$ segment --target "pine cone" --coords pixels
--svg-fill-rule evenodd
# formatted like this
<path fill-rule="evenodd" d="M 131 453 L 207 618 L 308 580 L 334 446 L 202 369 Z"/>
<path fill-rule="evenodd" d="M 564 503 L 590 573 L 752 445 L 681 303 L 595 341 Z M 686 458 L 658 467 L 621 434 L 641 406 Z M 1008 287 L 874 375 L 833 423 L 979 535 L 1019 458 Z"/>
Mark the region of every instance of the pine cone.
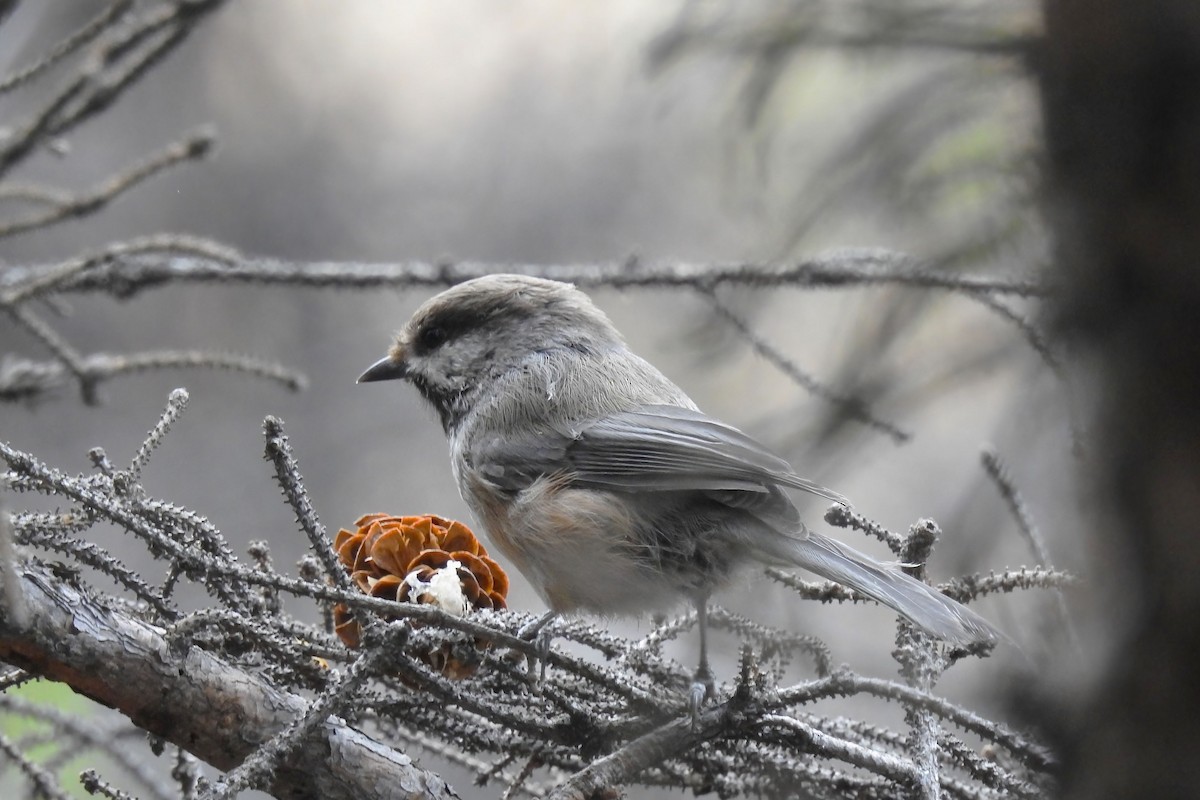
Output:
<path fill-rule="evenodd" d="M 473 608 L 504 608 L 509 583 L 506 573 L 487 553 L 472 531 L 464 524 L 432 515 L 399 517 L 378 513 L 364 516 L 356 521 L 357 531 L 340 530 L 334 544 L 339 557 L 355 584 L 367 594 L 400 602 L 434 604 L 460 616 Z M 474 671 L 474 665 L 464 664 L 461 657 L 451 654 L 448 646 L 438 651 L 425 654 L 426 660 L 449 677 L 462 677 Z M 358 647 L 362 628 L 344 603 L 334 607 L 335 630 L 347 647 Z"/>

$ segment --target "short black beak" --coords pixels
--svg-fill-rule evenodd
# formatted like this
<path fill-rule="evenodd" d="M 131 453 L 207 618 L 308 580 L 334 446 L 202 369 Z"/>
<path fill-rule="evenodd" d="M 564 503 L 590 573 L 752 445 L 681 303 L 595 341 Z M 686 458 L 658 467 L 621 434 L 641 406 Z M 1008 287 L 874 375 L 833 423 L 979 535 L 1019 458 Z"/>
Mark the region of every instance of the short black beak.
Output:
<path fill-rule="evenodd" d="M 401 379 L 407 377 L 407 368 L 405 363 L 395 361 L 388 355 L 373 364 L 358 377 L 356 383 L 360 383 Z"/>

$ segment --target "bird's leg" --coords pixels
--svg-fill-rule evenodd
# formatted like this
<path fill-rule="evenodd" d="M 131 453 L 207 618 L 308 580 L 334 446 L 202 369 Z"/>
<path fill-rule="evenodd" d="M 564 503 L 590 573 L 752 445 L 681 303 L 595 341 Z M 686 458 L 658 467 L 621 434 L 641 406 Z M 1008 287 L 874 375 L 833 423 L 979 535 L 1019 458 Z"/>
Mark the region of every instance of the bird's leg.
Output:
<path fill-rule="evenodd" d="M 698 721 L 700 709 L 705 701 L 713 696 L 715 691 L 712 672 L 708 662 L 707 645 L 707 595 L 700 595 L 696 600 L 696 606 L 700 643 L 700 659 L 689 692 L 689 708 L 694 726 Z"/>
<path fill-rule="evenodd" d="M 545 680 L 547 662 L 552 638 L 551 631 L 546 628 L 557 616 L 557 611 L 548 611 L 540 618 L 520 629 L 517 634 L 519 638 L 533 640 L 535 647 L 535 654 L 528 658 L 529 676 L 532 681 L 536 666 L 540 666 L 538 680 Z"/>

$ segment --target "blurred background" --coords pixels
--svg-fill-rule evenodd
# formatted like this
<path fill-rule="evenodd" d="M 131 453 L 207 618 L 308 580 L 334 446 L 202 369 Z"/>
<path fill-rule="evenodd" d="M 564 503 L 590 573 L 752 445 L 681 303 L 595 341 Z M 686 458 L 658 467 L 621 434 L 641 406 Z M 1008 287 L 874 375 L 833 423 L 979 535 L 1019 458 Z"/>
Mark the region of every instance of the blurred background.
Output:
<path fill-rule="evenodd" d="M 1033 279 L 1048 262 L 1046 239 L 1038 221 L 1038 119 L 1035 91 L 1016 44 L 1037 30 L 1033 4 L 898 4 L 892 11 L 833 3 L 551 2 L 311 0 L 300 8 L 271 3 L 229 3 L 110 111 L 70 134 L 60 151 L 37 153 L 16 179 L 85 188 L 200 125 L 213 127 L 219 144 L 211 160 L 170 170 L 122 197 L 102 214 L 0 241 L 0 265 L 48 264 L 107 243 L 162 231 L 206 236 L 252 254 L 299 261 L 484 260 L 502 267 L 620 260 L 760 263 L 802 258 L 833 247 L 882 247 L 906 252 L 946 272 Z M 1088 401 L 1008 317 L 1040 327 L 1039 308 L 1011 301 L 1004 314 L 957 293 L 911 288 L 850 286 L 838 291 L 722 290 L 721 296 L 758 333 L 826 387 L 868 404 L 875 415 L 912 435 L 900 443 L 807 391 L 754 352 L 702 296 L 683 290 L 597 290 L 592 294 L 637 351 L 687 390 L 702 408 L 772 445 L 804 475 L 847 494 L 863 514 L 901 533 L 921 517 L 933 517 L 945 531 L 929 569 L 935 580 L 1034 561 L 979 460 L 985 446 L 1001 455 L 1046 537 L 1055 565 L 1086 573 L 1089 557 L 1078 536 L 1090 524 L 1077 481 L 1076 448 Z M 206 515 L 236 545 L 265 538 L 280 569 L 295 563 L 307 547 L 262 458 L 261 422 L 268 413 L 284 419 L 317 511 L 333 531 L 367 512 L 430 513 L 471 520 L 453 485 L 440 426 L 409 386 L 353 383 L 428 292 L 172 286 L 123 302 L 99 295 L 78 295 L 54 326 L 84 352 L 177 347 L 250 353 L 302 370 L 310 386 L 297 394 L 243 375 L 202 371 L 150 372 L 105 383 L 100 406 L 85 407 L 71 387 L 31 404 L 0 404 L 0 438 L 68 471 L 88 471 L 87 449 L 101 445 L 118 465 L 130 458 L 176 385 L 191 391 L 190 408 L 152 460 L 145 482 L 148 492 Z M 881 608 L 802 605 L 758 574 L 748 574 L 716 602 L 820 637 L 858 671 L 892 676 L 893 619 Z M 1049 592 L 986 599 L 979 608 L 1022 646 L 948 673 L 940 688 L 989 716 L 1001 714 L 1006 681 L 1045 661 Z M 96 13 L 98 3 L 21 3 L 0 29 L 0 74 L 27 62 Z M 9 319 L 0 319 L 1 356 L 49 357 Z M 0 96 L 0 126 L 23 118 L 43 96 L 30 91 Z M 106 543 L 134 568 L 149 563 L 138 545 L 112 530 Z M 732 676 L 737 641 L 719 636 L 718 676 Z M 541 612 L 537 596 L 518 578 L 509 605 Z M 809 503 L 807 517 L 820 530 L 824 505 Z M 645 631 L 646 622 L 613 621 L 616 630 Z M 883 558 L 883 547 L 837 533 Z M 678 651 L 685 663 L 694 658 L 690 639 Z"/>

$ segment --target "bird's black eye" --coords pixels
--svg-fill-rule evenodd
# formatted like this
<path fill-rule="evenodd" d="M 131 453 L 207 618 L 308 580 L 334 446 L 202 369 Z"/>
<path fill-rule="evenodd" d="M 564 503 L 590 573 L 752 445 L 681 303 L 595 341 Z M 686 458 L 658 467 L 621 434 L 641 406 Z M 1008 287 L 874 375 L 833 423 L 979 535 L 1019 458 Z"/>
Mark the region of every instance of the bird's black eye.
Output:
<path fill-rule="evenodd" d="M 446 341 L 447 335 L 444 328 L 435 325 L 423 328 L 419 335 L 419 342 L 422 348 L 428 350 L 435 349 Z"/>

